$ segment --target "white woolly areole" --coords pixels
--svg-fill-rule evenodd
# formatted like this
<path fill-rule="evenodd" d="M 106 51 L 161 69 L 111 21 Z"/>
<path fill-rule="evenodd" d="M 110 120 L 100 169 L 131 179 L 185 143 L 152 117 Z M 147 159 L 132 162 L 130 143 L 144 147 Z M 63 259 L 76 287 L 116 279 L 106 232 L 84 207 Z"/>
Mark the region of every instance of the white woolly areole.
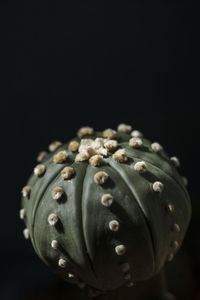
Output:
<path fill-rule="evenodd" d="M 129 145 L 134 148 L 139 148 L 143 146 L 143 142 L 142 139 L 137 137 L 134 137 L 129 140 Z"/>
<path fill-rule="evenodd" d="M 28 197 L 30 194 L 31 190 L 30 186 L 24 186 L 21 192 L 22 192 L 23 197 Z"/>
<path fill-rule="evenodd" d="M 129 282 L 126 286 L 129 288 L 133 287 L 134 285 L 134 283 L 133 282 Z"/>
<path fill-rule="evenodd" d="M 94 129 L 92 127 L 86 126 L 81 128 L 80 128 L 77 133 L 80 138 L 81 138 L 86 135 L 92 135 L 94 133 Z"/>
<path fill-rule="evenodd" d="M 82 139 L 80 143 L 80 145 L 78 150 L 80 154 L 86 155 L 89 157 L 96 155 L 107 156 L 107 150 L 104 146 L 104 144 L 107 140 L 108 139 L 98 138 L 94 139 L 96 140 L 92 139 Z"/>
<path fill-rule="evenodd" d="M 59 147 L 63 144 L 59 141 L 55 141 L 51 143 L 48 148 L 50 152 L 53 152 L 59 148 L 57 147 Z"/>
<path fill-rule="evenodd" d="M 110 194 L 105 194 L 101 197 L 101 201 L 102 205 L 107 206 L 105 207 L 110 207 L 112 204 L 114 200 L 112 195 Z"/>
<path fill-rule="evenodd" d="M 102 164 L 103 160 L 103 156 L 99 155 L 93 155 L 95 156 L 91 156 L 91 158 L 89 160 L 90 164 L 94 166 L 98 166 Z"/>
<path fill-rule="evenodd" d="M 174 256 L 174 254 L 172 253 L 170 253 L 167 258 L 169 262 L 173 260 Z"/>
<path fill-rule="evenodd" d="M 71 167 L 67 167 L 69 166 L 65 167 L 62 171 L 61 169 L 61 175 L 64 180 L 69 179 L 75 174 L 73 173 L 75 173 L 73 168 Z"/>
<path fill-rule="evenodd" d="M 57 186 L 53 188 L 51 192 L 52 197 L 54 200 L 58 200 L 63 196 L 64 192 L 62 188 L 58 186 Z"/>
<path fill-rule="evenodd" d="M 181 231 L 180 227 L 176 222 L 174 225 L 173 223 L 172 230 L 173 231 L 179 233 Z"/>
<path fill-rule="evenodd" d="M 69 144 L 68 149 L 73 152 L 74 152 L 78 151 L 79 145 L 79 143 L 78 142 L 74 140 L 75 141 L 71 141 Z"/>
<path fill-rule="evenodd" d="M 116 220 L 111 220 L 109 223 L 109 229 L 112 231 L 118 231 L 119 229 L 119 222 Z"/>
<path fill-rule="evenodd" d="M 115 247 L 115 251 L 117 255 L 121 256 L 125 254 L 126 252 L 126 247 L 125 246 L 121 244 L 122 245 L 118 245 Z"/>
<path fill-rule="evenodd" d="M 19 214 L 20 219 L 23 220 L 25 216 L 25 209 L 23 208 L 24 209 L 20 209 Z"/>
<path fill-rule="evenodd" d="M 34 169 L 34 173 L 36 176 L 40 176 L 44 174 L 46 169 L 44 165 L 42 164 L 38 164 Z"/>
<path fill-rule="evenodd" d="M 176 241 L 172 241 L 171 246 L 171 248 L 175 251 L 177 251 L 179 247 L 179 245 L 178 241 L 174 240 Z"/>
<path fill-rule="evenodd" d="M 55 226 L 58 221 L 58 218 L 56 214 L 53 213 L 49 215 L 48 218 L 48 222 L 51 226 Z"/>
<path fill-rule="evenodd" d="M 119 143 L 115 140 L 111 140 L 105 139 L 104 146 L 106 149 L 106 150 L 111 152 L 115 150 L 117 148 L 118 144 Z"/>
<path fill-rule="evenodd" d="M 123 273 L 125 273 L 129 271 L 130 270 L 130 266 L 129 263 L 124 263 L 120 265 L 120 267 Z"/>
<path fill-rule="evenodd" d="M 133 137 L 137 137 L 142 138 L 143 136 L 143 135 L 140 131 L 136 130 L 133 130 L 131 133 L 132 138 Z"/>
<path fill-rule="evenodd" d="M 174 212 L 175 211 L 175 207 L 173 203 L 172 205 L 171 203 L 167 205 L 167 210 L 169 214 L 170 212 L 170 214 Z"/>
<path fill-rule="evenodd" d="M 112 158 L 120 162 L 124 162 L 127 161 L 127 155 L 125 149 L 120 149 L 116 151 L 112 156 Z"/>
<path fill-rule="evenodd" d="M 94 180 L 96 183 L 101 185 L 105 183 L 107 180 L 109 176 L 106 172 L 102 171 L 97 172 L 94 176 Z"/>
<path fill-rule="evenodd" d="M 65 259 L 61 258 L 60 258 L 58 262 L 58 266 L 62 268 L 65 268 L 66 267 L 66 263 L 67 263 Z"/>
<path fill-rule="evenodd" d="M 60 151 L 53 156 L 53 161 L 56 163 L 61 163 L 65 162 L 68 156 L 67 152 L 64 150 L 65 151 Z"/>
<path fill-rule="evenodd" d="M 76 163 L 77 162 L 80 162 L 85 161 L 89 159 L 89 154 L 85 152 L 84 153 L 82 152 L 83 153 L 78 153 L 75 158 Z"/>
<path fill-rule="evenodd" d="M 163 147 L 157 142 L 155 142 L 151 144 L 151 147 L 154 152 L 159 152 L 163 150 Z"/>
<path fill-rule="evenodd" d="M 102 134 L 104 138 L 113 139 L 116 137 L 117 133 L 115 130 L 109 128 L 105 130 L 102 132 Z"/>
<path fill-rule="evenodd" d="M 73 273 L 68 273 L 68 278 L 73 279 L 75 276 Z"/>
<path fill-rule="evenodd" d="M 180 168 L 180 163 L 179 159 L 175 156 L 171 157 L 170 159 L 174 166 L 178 168 L 179 166 Z"/>
<path fill-rule="evenodd" d="M 25 238 L 25 239 L 29 239 L 30 233 L 29 235 L 29 230 L 30 229 L 26 228 L 23 230 L 23 234 Z"/>
<path fill-rule="evenodd" d="M 161 193 L 163 191 L 164 187 L 164 186 L 161 182 L 157 181 L 153 183 L 153 190 L 156 192 Z"/>
<path fill-rule="evenodd" d="M 37 160 L 38 162 L 42 162 L 45 157 L 46 157 L 48 153 L 46 151 L 43 151 L 39 152 L 39 153 L 37 157 Z"/>
<path fill-rule="evenodd" d="M 147 166 L 145 162 L 143 161 L 139 162 L 137 162 L 134 166 L 134 168 L 137 172 L 142 173 L 146 172 L 147 168 Z"/>
<path fill-rule="evenodd" d="M 130 133 L 132 129 L 132 126 L 131 125 L 127 125 L 127 124 L 122 123 L 118 125 L 117 130 L 118 132 L 125 133 Z"/>
<path fill-rule="evenodd" d="M 56 240 L 52 240 L 51 245 L 52 248 L 54 249 L 58 249 L 59 245 L 58 241 Z"/>

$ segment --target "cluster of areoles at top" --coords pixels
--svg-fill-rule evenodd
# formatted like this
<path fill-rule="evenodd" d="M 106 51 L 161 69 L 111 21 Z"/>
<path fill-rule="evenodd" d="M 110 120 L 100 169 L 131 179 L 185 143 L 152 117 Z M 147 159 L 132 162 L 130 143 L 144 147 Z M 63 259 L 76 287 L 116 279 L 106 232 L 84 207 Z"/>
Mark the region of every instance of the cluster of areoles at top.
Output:
<path fill-rule="evenodd" d="M 80 162 L 88 160 L 92 166 L 96 167 L 101 165 L 104 157 L 108 156 L 109 152 L 114 152 L 111 157 L 120 163 L 126 162 L 128 158 L 125 149 L 121 148 L 117 150 L 118 146 L 117 137 L 117 132 L 130 134 L 129 146 L 133 148 L 142 149 L 143 145 L 142 134 L 139 130 L 132 130 L 131 125 L 121 124 L 117 127 L 117 131 L 109 128 L 102 132 L 102 137 L 97 137 L 96 139 L 82 138 L 85 136 L 92 135 L 94 132 L 93 128 L 89 127 L 82 127 L 78 132 L 78 136 L 81 140 L 80 143 L 75 140 L 71 141 L 68 146 L 68 150 L 74 153 L 78 152 L 75 157 L 75 162 Z M 34 173 L 38 178 L 45 174 L 46 168 L 42 161 L 49 154 L 45 151 L 41 151 L 36 159 L 40 163 L 34 169 Z M 124 273 L 124 279 L 129 281 L 128 282 L 127 286 L 131 286 L 134 284 L 131 280 L 130 267 L 129 263 L 125 262 L 120 264 L 122 272 Z M 53 155 L 53 162 L 57 164 L 65 163 L 68 157 L 67 151 L 63 150 Z M 102 185 L 108 180 L 109 176 L 105 171 L 98 171 L 94 176 L 95 183 Z M 74 168 L 67 166 L 62 169 L 60 173 L 63 180 L 71 179 L 75 174 Z M 57 186 L 52 189 L 51 194 L 53 199 L 59 202 L 65 192 L 61 187 Z M 145 161 L 140 161 L 134 164 L 134 170 L 141 174 L 145 173 L 147 170 L 147 165 Z M 110 207 L 114 200 L 112 194 L 104 194 L 101 198 L 101 203 L 106 207 Z M 175 252 L 179 248 L 179 244 L 177 240 L 173 240 L 170 246 L 171 251 L 168 257 L 168 261 L 172 260 Z M 59 222 L 59 218 L 55 213 L 51 213 L 48 217 L 48 222 L 50 226 L 55 226 Z M 157 181 L 152 184 L 152 190 L 157 193 L 162 193 L 164 187 L 163 183 Z M 122 244 L 118 244 L 115 248 L 115 253 L 119 256 L 123 256 L 126 252 L 126 246 Z M 118 231 L 120 227 L 119 221 L 115 220 L 111 220 L 108 225 L 110 230 L 114 232 Z M 151 151 L 159 154 L 164 148 L 159 143 L 155 142 L 151 144 Z M 62 144 L 60 141 L 55 141 L 49 145 L 49 151 L 52 152 L 56 151 Z M 31 186 L 25 186 L 22 190 L 23 197 L 30 197 L 31 190 Z M 58 261 L 58 267 L 65 268 L 67 264 L 67 260 L 61 257 Z M 178 158 L 176 156 L 169 158 L 175 167 L 179 167 L 180 165 Z M 51 247 L 54 249 L 59 249 L 59 242 L 56 240 L 51 240 Z M 167 204 L 167 210 L 170 215 L 174 212 L 175 208 L 173 204 Z M 181 230 L 178 224 L 174 223 L 172 226 L 172 231 L 179 233 Z M 24 219 L 26 214 L 25 209 L 20 209 L 20 218 Z M 29 231 L 26 227 L 23 232 L 26 239 L 29 239 Z M 72 279 L 75 277 L 73 273 L 68 273 L 68 277 Z M 79 286 L 84 288 L 85 284 L 83 282 L 79 281 Z M 186 186 L 187 183 L 187 179 L 183 176 L 183 181 Z"/>

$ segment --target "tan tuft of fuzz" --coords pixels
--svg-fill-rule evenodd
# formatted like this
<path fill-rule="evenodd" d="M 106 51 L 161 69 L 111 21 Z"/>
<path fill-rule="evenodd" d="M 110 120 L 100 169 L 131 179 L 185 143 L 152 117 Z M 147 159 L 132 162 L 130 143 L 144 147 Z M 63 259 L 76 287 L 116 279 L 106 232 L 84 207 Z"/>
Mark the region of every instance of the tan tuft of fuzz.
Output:
<path fill-rule="evenodd" d="M 55 141 L 51 143 L 48 148 L 50 152 L 53 152 L 59 148 L 62 144 L 60 141 Z"/>
<path fill-rule="evenodd" d="M 75 158 L 76 163 L 77 162 L 80 162 L 85 161 L 89 159 L 89 154 L 87 153 L 78 153 Z"/>
<path fill-rule="evenodd" d="M 128 273 L 124 275 L 124 279 L 126 280 L 130 280 L 131 279 L 131 275 L 132 274 Z"/>
<path fill-rule="evenodd" d="M 109 176 L 106 172 L 102 171 L 97 172 L 94 176 L 94 181 L 98 184 L 102 185 L 103 184 L 107 181 Z"/>
<path fill-rule="evenodd" d="M 21 192 L 22 192 L 23 197 L 28 197 L 30 194 L 31 190 L 30 186 L 24 186 Z"/>
<path fill-rule="evenodd" d="M 67 152 L 64 150 L 65 151 L 60 151 L 53 156 L 53 161 L 56 163 L 62 163 L 66 161 L 68 156 Z"/>
<path fill-rule="evenodd" d="M 37 157 L 37 160 L 38 162 L 42 162 L 45 157 L 46 157 L 48 153 L 46 151 L 43 151 L 39 152 L 39 153 Z"/>
<path fill-rule="evenodd" d="M 124 273 L 125 273 L 129 271 L 130 270 L 130 266 L 129 263 L 123 263 L 123 265 L 122 263 L 120 267 L 122 271 Z"/>
<path fill-rule="evenodd" d="M 134 168 L 137 172 L 142 173 L 146 172 L 147 168 L 147 166 L 145 162 L 143 161 L 139 162 L 137 162 L 134 166 Z"/>
<path fill-rule="evenodd" d="M 61 258 L 60 258 L 58 262 L 58 266 L 62 268 L 65 268 L 67 263 L 67 261 L 65 259 Z"/>
<path fill-rule="evenodd" d="M 99 155 L 96 155 L 92 156 L 89 160 L 90 164 L 94 166 L 98 166 L 102 164 L 103 160 L 103 156 Z"/>
<path fill-rule="evenodd" d="M 131 136 L 134 137 L 142 138 L 143 136 L 143 135 L 140 131 L 136 130 L 134 130 L 131 132 Z"/>
<path fill-rule="evenodd" d="M 25 209 L 23 208 L 24 209 L 20 209 L 19 214 L 20 219 L 23 220 L 25 216 Z"/>
<path fill-rule="evenodd" d="M 175 231 L 173 232 L 179 233 L 181 230 L 179 225 L 175 223 L 174 225 L 173 223 L 172 230 L 173 231 Z"/>
<path fill-rule="evenodd" d="M 170 214 L 174 212 L 175 210 L 175 206 L 172 204 L 168 204 L 166 208 L 167 208 L 168 213 L 170 213 Z"/>
<path fill-rule="evenodd" d="M 72 178 L 72 176 L 73 176 L 75 172 L 73 168 L 68 166 L 66 167 L 62 170 L 61 171 L 61 175 L 64 180 Z"/>
<path fill-rule="evenodd" d="M 135 137 L 131 138 L 129 141 L 129 145 L 134 148 L 141 148 L 143 146 L 143 142 L 141 138 Z"/>
<path fill-rule="evenodd" d="M 116 137 L 117 133 L 115 130 L 109 128 L 105 130 L 104 130 L 102 134 L 104 138 L 112 139 Z"/>
<path fill-rule="evenodd" d="M 42 164 L 38 164 L 34 169 L 34 173 L 36 176 L 40 176 L 44 174 L 46 170 L 46 167 Z"/>
<path fill-rule="evenodd" d="M 107 206 L 105 207 L 110 207 L 112 205 L 113 201 L 113 196 L 110 194 L 105 194 L 101 197 L 101 201 L 102 205 Z"/>
<path fill-rule="evenodd" d="M 127 161 L 127 155 L 125 149 L 120 149 L 116 151 L 112 156 L 113 159 L 118 161 L 119 162 L 123 162 Z"/>
<path fill-rule="evenodd" d="M 52 198 L 55 200 L 60 200 L 62 197 L 64 193 L 63 189 L 61 187 L 57 186 L 53 188 L 51 192 Z"/>
<path fill-rule="evenodd" d="M 179 247 L 179 245 L 178 240 L 177 242 L 176 240 L 171 243 L 171 248 L 175 251 L 177 251 Z"/>
<path fill-rule="evenodd" d="M 118 132 L 125 133 L 130 133 L 132 129 L 132 126 L 122 123 L 118 125 L 117 130 Z"/>
<path fill-rule="evenodd" d="M 104 145 L 105 139 L 101 138 L 96 138 L 95 140 L 91 139 L 81 139 L 80 145 L 78 151 L 83 154 L 87 154 L 89 157 L 94 155 L 98 155 L 107 156 L 107 151 L 105 147 L 104 149 Z"/>
<path fill-rule="evenodd" d="M 112 231 L 118 231 L 119 229 L 119 222 L 117 220 L 113 220 L 109 222 L 109 229 Z"/>
<path fill-rule="evenodd" d="M 58 241 L 56 240 L 52 240 L 51 245 L 52 248 L 54 249 L 58 249 L 59 245 Z"/>
<path fill-rule="evenodd" d="M 58 218 L 56 214 L 53 213 L 49 215 L 48 218 L 48 222 L 51 226 L 55 226 L 58 221 Z"/>
<path fill-rule="evenodd" d="M 180 162 L 178 158 L 174 156 L 170 158 L 170 160 L 172 163 L 176 168 L 180 167 Z"/>
<path fill-rule="evenodd" d="M 75 139 L 73 142 L 72 140 L 69 144 L 68 149 L 73 152 L 79 151 L 78 150 L 79 146 L 79 144 Z"/>
<path fill-rule="evenodd" d="M 106 149 L 106 150 L 111 152 L 115 150 L 118 146 L 118 142 L 115 140 L 109 140 L 105 139 L 104 146 Z"/>
<path fill-rule="evenodd" d="M 94 129 L 88 126 L 84 126 L 86 127 L 83 127 L 79 129 L 77 135 L 78 133 L 78 137 L 82 138 L 83 136 L 88 135 L 92 135 L 94 133 Z"/>
<path fill-rule="evenodd" d="M 151 144 L 151 147 L 154 152 L 159 152 L 163 150 L 163 147 L 157 142 L 155 142 Z"/>
<path fill-rule="evenodd" d="M 72 279 L 76 277 L 75 276 L 73 273 L 68 273 L 68 278 Z"/>
<path fill-rule="evenodd" d="M 156 192 L 161 193 L 163 191 L 164 187 L 164 186 L 161 182 L 157 181 L 153 183 L 153 190 Z"/>
<path fill-rule="evenodd" d="M 182 178 L 184 186 L 188 186 L 188 181 L 186 177 L 184 175 Z"/>
<path fill-rule="evenodd" d="M 115 251 L 117 255 L 121 256 L 125 254 L 126 252 L 126 247 L 123 245 L 119 245 L 115 247 Z"/>
<path fill-rule="evenodd" d="M 29 239 L 30 233 L 29 234 L 29 230 L 30 229 L 26 228 L 23 230 L 23 234 L 25 238 L 25 239 Z"/>
<path fill-rule="evenodd" d="M 170 253 L 167 258 L 167 259 L 169 262 L 173 260 L 174 256 L 174 254 L 172 253 Z"/>

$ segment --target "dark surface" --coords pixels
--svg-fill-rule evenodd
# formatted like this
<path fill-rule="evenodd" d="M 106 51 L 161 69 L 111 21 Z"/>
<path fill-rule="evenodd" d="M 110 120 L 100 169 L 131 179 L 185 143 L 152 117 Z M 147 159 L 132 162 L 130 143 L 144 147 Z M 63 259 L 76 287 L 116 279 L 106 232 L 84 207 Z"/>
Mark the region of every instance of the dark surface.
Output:
<path fill-rule="evenodd" d="M 182 163 L 181 172 L 188 177 L 193 209 L 193 217 L 185 243 L 188 257 L 187 264 L 182 263 L 178 270 L 185 269 L 180 274 L 192 274 L 200 284 L 200 252 L 199 232 L 200 224 L 198 144 L 199 134 L 199 112 L 198 105 L 200 93 L 199 88 L 199 24 L 200 6 L 187 1 L 162 1 L 152 3 L 140 1 L 116 4 L 109 8 L 107 2 L 102 1 L 55 3 L 51 6 L 47 1 L 38 1 L 12 4 L 2 2 L 1 17 L 3 33 L 1 39 L 1 70 L 3 77 L 1 81 L 1 166 L 1 194 L 0 245 L 1 267 L 0 296 L 2 300 L 23 299 L 20 295 L 25 294 L 25 288 L 41 286 L 57 280 L 34 254 L 29 242 L 25 241 L 22 235 L 23 224 L 18 220 L 18 211 L 20 207 L 20 192 L 34 166 L 37 153 L 46 148 L 50 141 L 57 139 L 65 141 L 72 137 L 80 126 L 89 124 L 97 129 L 112 127 L 123 121 L 144 132 L 147 138 L 159 141 L 171 155 L 178 155 Z M 180 284 L 180 290 L 184 291 L 188 286 L 194 288 L 188 280 L 186 284 Z M 181 277 L 179 273 L 173 283 L 179 282 Z"/>

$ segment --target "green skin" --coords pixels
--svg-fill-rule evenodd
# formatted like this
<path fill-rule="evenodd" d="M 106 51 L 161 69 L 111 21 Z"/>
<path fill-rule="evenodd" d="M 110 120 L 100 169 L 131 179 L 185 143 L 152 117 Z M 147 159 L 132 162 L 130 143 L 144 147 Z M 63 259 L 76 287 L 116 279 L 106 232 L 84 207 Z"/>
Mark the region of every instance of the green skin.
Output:
<path fill-rule="evenodd" d="M 66 281 L 73 283 L 85 282 L 86 288 L 91 287 L 103 293 L 108 291 L 107 295 L 115 294 L 114 298 L 118 299 L 115 292 L 119 295 L 123 289 L 123 300 L 126 293 L 134 295 L 138 290 L 137 285 L 142 286 L 140 296 L 135 295 L 133 299 L 141 299 L 145 284 L 149 287 L 149 282 L 155 282 L 154 278 L 158 278 L 156 284 L 161 281 L 159 273 L 166 261 L 169 254 L 173 252 L 171 248 L 172 241 L 176 240 L 181 246 L 191 217 L 191 208 L 190 199 L 181 177 L 167 155 L 163 150 L 158 153 L 152 151 L 150 141 L 143 139 L 144 146 L 140 149 L 136 149 L 129 146 L 130 134 L 117 133 L 118 148 L 125 148 L 128 158 L 127 162 L 120 163 L 112 158 L 112 152 L 107 156 L 101 166 L 95 167 L 86 162 L 74 162 L 76 154 L 68 150 L 68 143 L 61 146 L 54 152 L 47 155 L 42 162 L 46 168 L 45 174 L 40 177 L 32 175 L 27 184 L 31 189 L 30 196 L 22 198 L 22 207 L 26 210 L 25 222 L 30 234 L 30 239 L 37 254 L 44 262 L 52 268 Z M 120 268 L 120 264 L 128 262 L 131 267 L 130 271 L 131 277 L 136 284 L 133 288 L 125 288 L 128 281 L 124 279 L 124 275 Z M 65 149 L 69 155 L 65 163 L 57 164 L 53 162 L 53 154 Z M 108 181 L 101 186 L 94 182 L 94 174 L 99 171 L 105 171 L 109 176 Z M 59 172 L 66 166 L 74 167 L 75 175 L 69 180 L 63 180 Z M 51 195 L 51 190 L 56 186 L 62 187 L 65 193 L 61 201 L 55 201 Z M 114 198 L 114 202 L 110 207 L 106 207 L 101 204 L 101 196 L 106 193 L 110 193 Z M 147 171 L 141 174 L 134 170 L 134 164 L 139 161 L 145 161 L 147 165 Z M 50 213 L 54 213 L 60 218 L 57 226 L 50 226 L 47 220 Z M 153 191 L 152 185 L 156 180 L 164 183 L 164 189 L 161 194 Z M 120 227 L 118 232 L 109 231 L 108 223 L 112 220 L 118 220 Z M 126 253 L 119 257 L 115 251 L 115 245 L 122 244 L 126 246 Z M 66 268 L 58 267 L 59 257 L 67 260 Z M 169 203 L 174 205 L 175 211 L 170 215 L 165 208 Z M 171 230 L 174 223 L 178 223 L 182 231 L 178 233 Z M 51 240 L 58 240 L 60 246 L 56 250 L 51 247 Z M 84 138 L 91 138 L 102 137 L 102 132 L 97 132 L 90 136 L 84 136 Z M 70 279 L 66 276 L 69 272 L 75 275 L 75 279 Z M 113 299 L 105 294 L 101 299 Z M 80 138 L 75 139 L 79 142 Z"/>

